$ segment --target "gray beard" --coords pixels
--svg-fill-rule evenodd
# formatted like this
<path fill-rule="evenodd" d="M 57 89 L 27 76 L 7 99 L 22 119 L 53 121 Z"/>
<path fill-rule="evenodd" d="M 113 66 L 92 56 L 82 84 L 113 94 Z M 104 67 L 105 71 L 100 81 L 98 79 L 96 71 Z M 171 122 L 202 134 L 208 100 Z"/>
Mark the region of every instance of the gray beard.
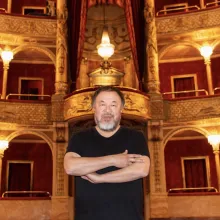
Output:
<path fill-rule="evenodd" d="M 110 131 L 108 132 L 116 130 L 117 126 L 118 126 L 118 122 L 114 121 L 109 123 L 103 123 L 99 121 L 95 118 L 95 121 L 99 129 L 103 131 Z"/>

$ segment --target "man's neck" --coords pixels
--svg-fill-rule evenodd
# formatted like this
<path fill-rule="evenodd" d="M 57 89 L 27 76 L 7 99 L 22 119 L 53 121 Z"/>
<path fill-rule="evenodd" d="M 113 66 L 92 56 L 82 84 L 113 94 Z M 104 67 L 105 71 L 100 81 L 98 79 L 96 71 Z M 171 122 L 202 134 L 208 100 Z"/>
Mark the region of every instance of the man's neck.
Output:
<path fill-rule="evenodd" d="M 98 133 L 102 136 L 107 138 L 112 136 L 117 132 L 120 127 L 120 125 L 118 125 L 116 129 L 112 131 L 105 131 L 101 130 L 98 126 L 95 126 L 96 129 Z"/>

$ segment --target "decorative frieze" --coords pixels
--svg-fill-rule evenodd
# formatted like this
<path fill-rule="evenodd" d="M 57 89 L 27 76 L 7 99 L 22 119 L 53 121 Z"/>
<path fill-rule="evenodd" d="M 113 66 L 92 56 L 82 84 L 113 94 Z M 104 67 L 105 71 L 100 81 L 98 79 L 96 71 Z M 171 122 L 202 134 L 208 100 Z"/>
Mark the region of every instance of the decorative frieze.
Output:
<path fill-rule="evenodd" d="M 93 91 L 85 91 L 81 90 L 81 92 L 73 95 L 69 97 L 65 100 L 64 107 L 64 119 L 67 120 L 81 116 L 88 116 L 93 114 L 92 109 L 91 102 Z M 129 115 L 133 117 L 137 116 L 135 117 L 141 118 L 145 120 L 150 118 L 151 117 L 149 109 L 150 107 L 149 100 L 148 96 L 139 93 L 135 90 L 127 91 L 123 91 L 123 89 L 122 89 L 125 99 L 125 104 L 123 112 L 124 115 Z"/>
<path fill-rule="evenodd" d="M 12 16 L 8 15 L 0 14 L 0 33 L 15 34 L 20 34 L 28 36 L 44 37 L 46 36 L 55 38 L 57 29 L 57 24 L 56 20 L 48 19 L 33 18 L 22 16 Z"/>
<path fill-rule="evenodd" d="M 173 34 L 186 32 L 193 31 L 200 29 L 216 27 L 219 27 L 220 23 L 220 8 L 216 8 L 218 9 L 206 10 L 199 11 L 192 13 L 187 13 L 169 16 L 157 17 L 156 22 L 157 30 L 157 34 Z"/>
<path fill-rule="evenodd" d="M 30 103 L 1 102 L 0 105 L 0 120 L 1 122 L 14 123 L 21 124 L 42 125 L 51 124 L 51 106 L 50 104 Z"/>
<path fill-rule="evenodd" d="M 170 101 L 164 101 L 165 120 L 171 122 L 196 120 L 214 118 L 218 118 L 220 114 L 220 97 L 206 97 L 208 98 L 193 99 Z"/>

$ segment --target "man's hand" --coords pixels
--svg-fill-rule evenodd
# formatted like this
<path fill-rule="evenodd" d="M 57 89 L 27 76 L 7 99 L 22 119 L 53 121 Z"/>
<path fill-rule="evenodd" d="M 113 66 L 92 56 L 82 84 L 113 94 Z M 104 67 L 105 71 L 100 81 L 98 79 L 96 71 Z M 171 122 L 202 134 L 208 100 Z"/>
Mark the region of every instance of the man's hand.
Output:
<path fill-rule="evenodd" d="M 128 150 L 124 150 L 126 151 L 120 154 L 112 155 L 113 159 L 114 166 L 118 168 L 123 168 L 128 166 L 134 163 L 142 163 L 144 162 L 142 158 L 141 159 L 142 155 L 136 154 L 128 154 Z"/>

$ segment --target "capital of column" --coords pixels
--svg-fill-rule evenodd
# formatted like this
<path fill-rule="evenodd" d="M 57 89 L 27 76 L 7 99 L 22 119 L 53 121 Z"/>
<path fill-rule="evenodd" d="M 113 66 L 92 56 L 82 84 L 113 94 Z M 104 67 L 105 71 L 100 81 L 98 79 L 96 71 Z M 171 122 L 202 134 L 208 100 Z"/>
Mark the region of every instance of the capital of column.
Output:
<path fill-rule="evenodd" d="M 0 151 L 0 159 L 1 161 L 4 156 L 4 151 Z"/>
<path fill-rule="evenodd" d="M 204 57 L 204 61 L 205 65 L 210 65 L 211 64 L 211 60 L 210 57 Z"/>
<path fill-rule="evenodd" d="M 86 57 L 82 57 L 81 64 L 83 65 L 87 65 L 88 61 L 88 58 Z"/>
<path fill-rule="evenodd" d="M 219 155 L 219 150 L 213 148 L 213 152 L 216 156 L 216 154 Z"/>
<path fill-rule="evenodd" d="M 3 69 L 4 71 L 8 71 L 9 67 L 9 63 L 11 62 L 3 62 Z"/>
<path fill-rule="evenodd" d="M 68 82 L 59 81 L 57 82 L 55 82 L 55 94 L 65 94 L 63 95 L 67 94 L 68 90 L 68 86 L 69 87 L 67 83 Z"/>
<path fill-rule="evenodd" d="M 131 60 L 131 55 L 124 57 L 124 61 L 125 63 L 129 63 Z"/>

